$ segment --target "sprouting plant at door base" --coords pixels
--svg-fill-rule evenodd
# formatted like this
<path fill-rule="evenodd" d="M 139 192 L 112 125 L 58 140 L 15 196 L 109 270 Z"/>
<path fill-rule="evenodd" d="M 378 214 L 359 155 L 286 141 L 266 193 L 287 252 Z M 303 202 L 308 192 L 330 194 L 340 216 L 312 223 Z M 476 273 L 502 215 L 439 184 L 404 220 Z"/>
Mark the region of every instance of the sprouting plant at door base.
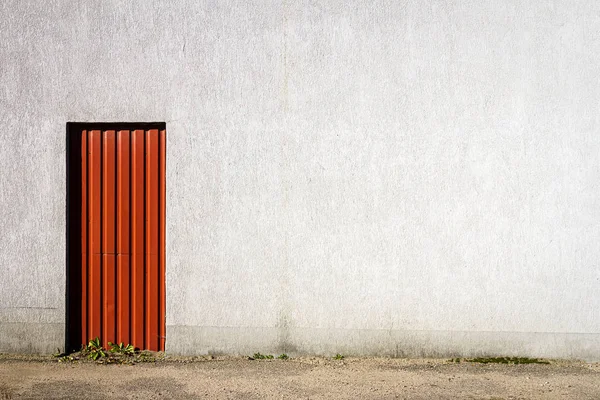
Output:
<path fill-rule="evenodd" d="M 277 358 L 281 360 L 285 360 L 289 359 L 289 356 L 287 354 L 283 353 L 284 354 L 279 355 Z"/>
<path fill-rule="evenodd" d="M 82 356 L 92 360 L 107 364 L 114 363 L 133 362 L 133 359 L 136 353 L 133 345 L 129 344 L 108 342 L 108 349 L 103 347 L 99 337 L 90 340 L 87 345 L 83 345 L 80 354 Z M 67 361 L 66 359 L 62 361 Z"/>
<path fill-rule="evenodd" d="M 73 356 L 69 355 L 67 355 L 59 357 L 58 362 L 71 362 L 76 360 L 77 359 Z"/>
<path fill-rule="evenodd" d="M 123 342 L 122 342 L 118 344 L 110 342 L 108 342 L 108 344 L 112 353 L 117 353 L 127 355 L 133 355 L 135 352 L 134 346 L 130 344 L 124 345 Z"/>
<path fill-rule="evenodd" d="M 102 346 L 100 341 L 98 337 L 94 339 L 90 340 L 85 350 L 87 350 L 88 354 L 88 358 L 89 358 L 95 361 L 99 358 L 104 357 L 106 357 L 106 353 L 104 348 Z"/>
<path fill-rule="evenodd" d="M 343 360 L 345 357 L 342 355 L 338 353 L 339 354 L 336 354 L 333 358 L 333 359 L 338 360 Z"/>
<path fill-rule="evenodd" d="M 274 356 L 272 355 L 264 355 L 258 352 L 252 356 L 252 359 L 258 360 L 265 359 L 274 359 Z"/>

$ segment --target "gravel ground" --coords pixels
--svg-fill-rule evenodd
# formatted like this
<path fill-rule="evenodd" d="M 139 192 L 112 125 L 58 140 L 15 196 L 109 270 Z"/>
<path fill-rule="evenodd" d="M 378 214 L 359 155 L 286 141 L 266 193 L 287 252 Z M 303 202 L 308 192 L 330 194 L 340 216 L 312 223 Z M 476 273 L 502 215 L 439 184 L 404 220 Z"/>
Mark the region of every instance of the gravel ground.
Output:
<path fill-rule="evenodd" d="M 133 365 L 100 365 L 89 362 L 60 362 L 50 357 L 0 355 L 0 400 L 34 398 L 55 399 L 77 398 L 98 399 L 158 399 L 175 398 L 182 399 L 205 398 L 259 399 L 268 398 L 337 399 L 347 398 L 380 399 L 600 399 L 600 363 L 553 361 L 549 365 L 539 364 L 512 365 L 463 362 L 458 363 L 447 360 L 350 358 L 342 360 L 319 358 L 295 358 L 287 360 L 249 360 L 245 358 L 167 358 L 158 361 Z"/>

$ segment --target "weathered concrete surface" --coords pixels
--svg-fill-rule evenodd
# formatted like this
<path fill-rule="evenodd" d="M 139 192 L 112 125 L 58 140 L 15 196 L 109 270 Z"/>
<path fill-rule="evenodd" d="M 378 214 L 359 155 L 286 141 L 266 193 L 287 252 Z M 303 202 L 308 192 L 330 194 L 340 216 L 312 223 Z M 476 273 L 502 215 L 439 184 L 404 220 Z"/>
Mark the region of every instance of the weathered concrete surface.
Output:
<path fill-rule="evenodd" d="M 584 399 L 597 400 L 600 395 L 600 365 L 592 364 L 559 362 L 548 365 L 500 365 L 496 364 L 452 363 L 442 360 L 345 359 L 341 361 L 321 359 L 297 359 L 285 361 L 251 361 L 227 358 L 210 361 L 191 362 L 184 360 L 132 366 L 116 365 L 70 364 L 12 361 L 0 356 L 0 398 L 29 398 L 59 399 L 70 398 L 103 399 L 160 399 L 164 398 L 193 399 L 201 398 L 256 399 L 306 398 L 315 399 L 506 399 Z"/>
<path fill-rule="evenodd" d="M 474 357 L 492 354 L 508 356 L 520 356 L 525 354 L 531 357 L 600 360 L 600 341 L 597 334 L 516 332 L 496 332 L 381 330 L 369 329 L 357 330 L 300 328 L 291 328 L 286 331 L 286 339 L 282 338 L 281 328 L 190 327 L 170 326 L 167 330 L 167 338 L 176 345 L 169 344 L 172 353 L 190 355 L 214 355 L 233 354 L 244 355 L 253 354 L 258 351 L 276 354 L 286 353 L 292 355 L 312 354 L 327 356 L 333 356 L 337 354 L 352 354 L 358 356 L 378 355 L 392 357 L 451 357 L 455 356 Z"/>
<path fill-rule="evenodd" d="M 61 323 L 38 323 L 17 322 L 13 323 L 0 323 L 0 333 L 2 336 L 1 344 L 2 344 L 1 352 L 12 353 L 32 353 L 51 354 L 59 352 L 64 348 L 65 336 L 65 325 Z"/>
<path fill-rule="evenodd" d="M 62 336 L 30 334 L 14 347 L 14 323 L 64 324 L 65 270 L 65 122 L 70 121 L 167 121 L 167 350 L 175 353 L 243 351 L 255 343 L 310 352 L 329 352 L 325 345 L 350 336 L 349 353 L 377 353 L 438 354 L 458 350 L 468 353 L 510 353 L 521 348 L 526 354 L 600 359 L 600 266 L 600 143 L 598 111 L 600 100 L 600 4 L 595 1 L 516 2 L 328 1 L 317 3 L 276 1 L 60 1 L 42 2 L 7 0 L 0 3 L 0 272 L 0 350 L 44 351 L 62 345 Z"/>

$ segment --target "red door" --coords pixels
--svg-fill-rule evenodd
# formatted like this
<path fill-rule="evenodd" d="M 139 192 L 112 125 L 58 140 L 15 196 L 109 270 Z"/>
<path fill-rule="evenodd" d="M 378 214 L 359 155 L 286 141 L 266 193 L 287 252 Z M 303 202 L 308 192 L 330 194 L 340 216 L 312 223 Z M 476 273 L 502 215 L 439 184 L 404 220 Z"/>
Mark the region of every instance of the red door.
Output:
<path fill-rule="evenodd" d="M 76 347 L 98 336 L 106 347 L 107 342 L 131 344 L 137 348 L 158 351 L 164 350 L 165 336 L 165 149 L 166 139 L 164 126 L 139 124 L 139 126 L 108 124 L 94 125 L 70 124 L 68 128 L 68 243 L 68 347 Z"/>

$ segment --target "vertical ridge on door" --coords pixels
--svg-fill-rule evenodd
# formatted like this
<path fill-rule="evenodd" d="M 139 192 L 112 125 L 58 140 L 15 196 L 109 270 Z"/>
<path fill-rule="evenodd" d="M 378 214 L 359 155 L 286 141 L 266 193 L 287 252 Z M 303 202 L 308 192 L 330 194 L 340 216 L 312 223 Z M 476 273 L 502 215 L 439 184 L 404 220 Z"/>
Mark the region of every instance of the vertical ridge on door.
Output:
<path fill-rule="evenodd" d="M 116 301 L 116 293 L 115 289 L 116 283 L 115 246 L 116 224 L 115 206 L 116 196 L 116 178 L 115 174 L 116 170 L 116 155 L 115 130 L 108 130 L 103 133 L 102 148 L 102 301 L 103 305 L 102 310 L 102 339 L 103 346 L 107 346 L 107 343 L 116 341 L 115 335 L 116 331 L 115 327 L 116 317 L 115 313 Z"/>
<path fill-rule="evenodd" d="M 87 144 L 88 140 L 88 134 L 86 130 L 83 130 L 81 136 L 80 158 L 81 166 L 80 170 L 81 174 L 80 199 L 80 208 L 81 212 L 80 221 L 80 228 L 81 236 L 80 240 L 81 252 L 81 271 L 80 275 L 81 295 L 80 307 L 81 317 L 81 343 L 87 343 L 89 338 L 88 331 L 88 293 L 87 289 L 88 273 L 88 261 L 89 257 L 88 252 L 88 202 L 87 197 L 88 189 L 88 148 Z"/>
<path fill-rule="evenodd" d="M 146 158 L 146 184 L 145 211 L 146 223 L 145 238 L 146 274 L 145 278 L 146 300 L 145 304 L 146 308 L 145 330 L 147 347 L 151 348 L 158 348 L 159 338 L 159 328 L 158 324 L 159 310 L 159 269 L 158 265 L 159 229 L 159 209 L 158 205 L 159 195 L 158 179 L 159 159 L 159 145 L 158 130 L 153 129 L 146 131 L 146 150 L 145 154 Z"/>
<path fill-rule="evenodd" d="M 122 130 L 117 132 L 117 192 L 116 196 L 117 210 L 117 245 L 116 249 L 117 265 L 117 338 L 118 342 L 131 343 L 130 330 L 130 135 L 128 130 Z"/>
<path fill-rule="evenodd" d="M 166 230 L 165 224 L 166 214 L 166 175 L 166 132 L 164 129 L 160 131 L 160 141 L 159 146 L 160 150 L 159 167 L 159 208 L 160 212 L 159 219 L 159 275 L 160 279 L 159 296 L 160 301 L 159 310 L 159 349 L 165 349 L 166 327 L 166 306 L 165 302 L 166 296 L 165 290 L 166 286 L 166 273 L 165 268 L 166 258 L 165 254 L 166 246 L 165 234 Z"/>
<path fill-rule="evenodd" d="M 144 349 L 146 345 L 144 338 L 144 268 L 144 160 L 144 131 L 140 130 L 136 130 L 132 132 L 131 143 L 131 244 L 131 277 L 132 281 L 131 294 L 131 329 L 132 341 L 137 346 Z"/>
<path fill-rule="evenodd" d="M 89 232 L 88 237 L 88 279 L 87 283 L 88 303 L 88 336 L 92 338 L 101 336 L 101 294 L 100 290 L 101 278 L 101 192 L 101 132 L 98 130 L 90 130 L 88 134 L 88 210 L 89 225 L 88 228 Z"/>

